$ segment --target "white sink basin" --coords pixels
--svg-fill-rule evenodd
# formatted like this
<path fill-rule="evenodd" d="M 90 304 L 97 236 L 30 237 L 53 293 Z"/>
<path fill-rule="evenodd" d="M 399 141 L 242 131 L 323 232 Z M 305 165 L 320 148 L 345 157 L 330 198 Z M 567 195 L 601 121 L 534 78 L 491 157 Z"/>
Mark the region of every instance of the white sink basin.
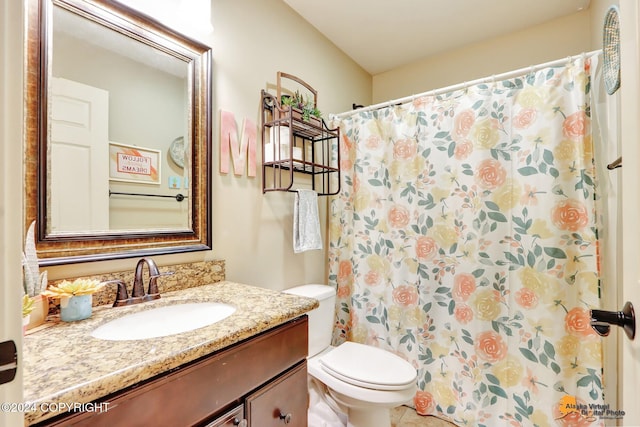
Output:
<path fill-rule="evenodd" d="M 203 302 L 205 303 L 179 303 L 175 305 L 160 307 L 123 316 L 102 325 L 94 330 L 90 335 L 96 338 L 115 341 L 132 340 L 139 340 L 167 336 L 193 330 L 213 324 L 230 316 L 235 312 L 236 308 L 228 304 Z"/>

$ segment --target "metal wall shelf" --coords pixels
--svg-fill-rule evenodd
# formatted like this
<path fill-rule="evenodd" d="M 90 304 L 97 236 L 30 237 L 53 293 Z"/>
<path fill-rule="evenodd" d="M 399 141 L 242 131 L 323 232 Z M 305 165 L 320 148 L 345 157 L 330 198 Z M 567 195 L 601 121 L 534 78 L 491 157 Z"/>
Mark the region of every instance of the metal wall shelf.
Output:
<path fill-rule="evenodd" d="M 310 176 L 310 188 L 322 196 L 339 194 L 340 188 L 339 128 L 329 129 L 324 121 L 312 116 L 305 120 L 301 110 L 281 104 L 282 95 L 281 80 L 286 79 L 292 80 L 307 89 L 313 96 L 314 106 L 317 101 L 317 92 L 305 82 L 294 76 L 279 72 L 278 77 L 277 93 L 275 96 L 263 90 L 261 96 L 263 193 L 271 191 L 295 191 L 300 187 L 296 177 L 296 172 Z"/>

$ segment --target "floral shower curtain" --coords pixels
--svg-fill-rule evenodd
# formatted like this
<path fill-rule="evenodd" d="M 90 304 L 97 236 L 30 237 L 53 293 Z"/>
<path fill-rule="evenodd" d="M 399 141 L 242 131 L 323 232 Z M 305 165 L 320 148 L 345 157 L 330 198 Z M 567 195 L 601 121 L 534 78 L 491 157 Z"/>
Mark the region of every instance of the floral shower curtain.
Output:
<path fill-rule="evenodd" d="M 601 341 L 589 325 L 590 309 L 599 307 L 599 276 L 595 178 L 590 119 L 591 58 L 579 58 L 563 66 L 546 68 L 520 77 L 475 86 L 443 95 L 419 97 L 410 103 L 352 115 L 336 120 L 342 131 L 341 152 L 342 190 L 330 206 L 330 282 L 337 286 L 338 296 L 334 343 L 351 340 L 387 349 L 410 361 L 418 370 L 418 389 L 413 402 L 418 413 L 436 415 L 462 426 L 579 426 L 604 425 L 598 411 L 602 404 Z"/>

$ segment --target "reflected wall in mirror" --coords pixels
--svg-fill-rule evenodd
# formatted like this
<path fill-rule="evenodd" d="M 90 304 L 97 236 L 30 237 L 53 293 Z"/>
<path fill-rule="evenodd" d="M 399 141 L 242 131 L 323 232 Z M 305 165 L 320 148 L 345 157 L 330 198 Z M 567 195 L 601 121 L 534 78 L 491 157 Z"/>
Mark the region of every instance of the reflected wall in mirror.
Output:
<path fill-rule="evenodd" d="M 36 245 L 42 265 L 46 265 L 211 249 L 210 221 L 211 49 L 181 35 L 119 3 L 105 0 L 29 0 L 27 100 L 26 201 L 26 225 L 37 219 Z"/>

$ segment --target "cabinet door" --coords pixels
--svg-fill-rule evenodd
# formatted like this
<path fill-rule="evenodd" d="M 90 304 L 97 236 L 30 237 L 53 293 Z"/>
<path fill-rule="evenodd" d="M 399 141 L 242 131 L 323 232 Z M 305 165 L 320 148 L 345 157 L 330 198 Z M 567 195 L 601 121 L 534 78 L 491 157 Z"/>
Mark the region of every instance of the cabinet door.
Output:
<path fill-rule="evenodd" d="M 244 416 L 244 405 L 240 405 L 225 414 L 206 424 L 204 427 L 247 427 L 247 422 Z"/>
<path fill-rule="evenodd" d="M 245 402 L 249 427 L 281 427 L 285 426 L 292 427 L 307 427 L 308 394 L 306 361 L 304 361 L 286 373 L 248 396 Z"/>

